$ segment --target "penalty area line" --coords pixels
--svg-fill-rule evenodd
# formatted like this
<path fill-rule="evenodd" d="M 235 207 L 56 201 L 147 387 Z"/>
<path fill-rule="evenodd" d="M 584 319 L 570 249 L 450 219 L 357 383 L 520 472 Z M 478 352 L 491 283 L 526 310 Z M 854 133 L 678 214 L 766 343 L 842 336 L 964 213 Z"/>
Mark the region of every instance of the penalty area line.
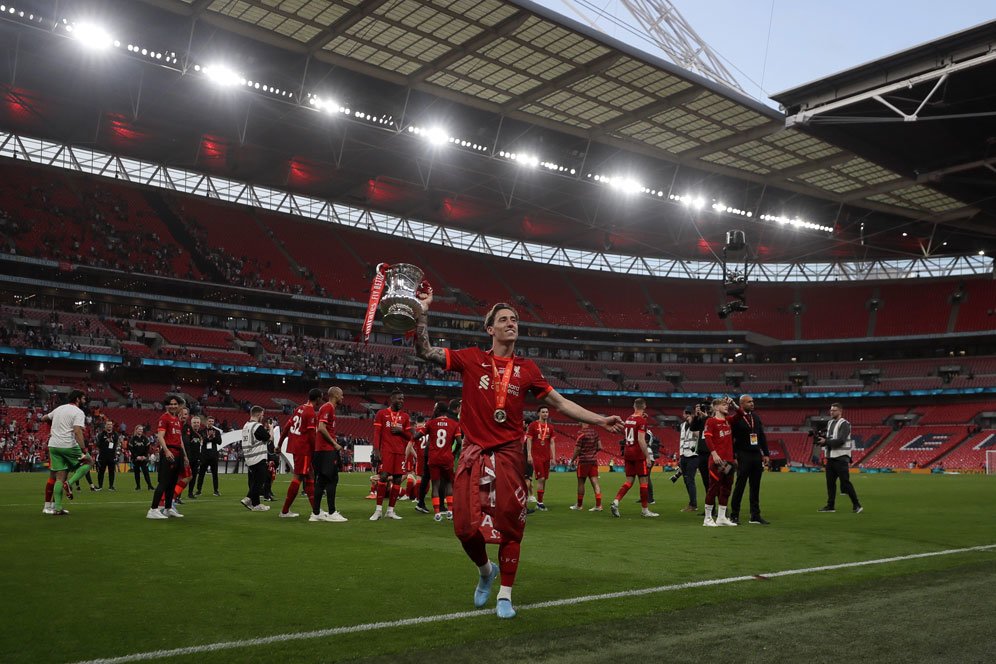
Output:
<path fill-rule="evenodd" d="M 80 661 L 73 664 L 116 664 L 169 658 L 286 642 L 324 638 L 340 635 L 367 632 L 493 615 L 493 611 L 482 609 L 379 622 L 229 641 L 178 648 L 150 651 L 121 656 Z M 561 607 L 590 602 L 623 598 L 749 581 L 876 565 L 964 553 L 996 550 L 996 544 L 962 548 L 937 551 L 805 568 L 786 570 L 753 575 L 745 575 L 705 580 L 547 601 L 519 606 L 519 611 Z"/>

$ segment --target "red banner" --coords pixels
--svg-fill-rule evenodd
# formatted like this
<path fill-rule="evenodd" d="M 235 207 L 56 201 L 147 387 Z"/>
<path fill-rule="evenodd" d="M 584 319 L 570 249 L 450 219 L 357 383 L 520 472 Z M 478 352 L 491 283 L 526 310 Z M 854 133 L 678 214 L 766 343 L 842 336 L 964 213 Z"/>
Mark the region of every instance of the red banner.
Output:
<path fill-rule="evenodd" d="M 371 333 L 376 311 L 383 293 L 385 281 L 385 272 L 390 267 L 387 263 L 382 263 L 377 266 L 375 276 L 371 285 L 370 296 L 364 322 L 363 331 L 363 342 L 367 343 Z"/>

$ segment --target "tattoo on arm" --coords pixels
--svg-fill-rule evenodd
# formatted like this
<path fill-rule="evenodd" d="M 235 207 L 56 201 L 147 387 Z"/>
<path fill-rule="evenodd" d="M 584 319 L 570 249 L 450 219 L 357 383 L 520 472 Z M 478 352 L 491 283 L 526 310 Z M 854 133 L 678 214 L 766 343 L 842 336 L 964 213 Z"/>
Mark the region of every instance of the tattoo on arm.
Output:
<path fill-rule="evenodd" d="M 446 362 L 445 349 L 433 347 L 430 342 L 428 334 L 428 325 L 427 316 L 423 314 L 419 318 L 416 326 L 415 341 L 414 343 L 417 356 L 423 359 L 441 366 L 445 366 Z"/>

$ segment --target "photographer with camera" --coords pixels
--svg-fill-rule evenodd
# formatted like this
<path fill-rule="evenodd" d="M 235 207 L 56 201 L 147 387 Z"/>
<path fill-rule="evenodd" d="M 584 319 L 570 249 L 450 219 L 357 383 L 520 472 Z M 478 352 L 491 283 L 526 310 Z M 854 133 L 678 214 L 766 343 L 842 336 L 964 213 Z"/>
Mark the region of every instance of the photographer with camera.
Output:
<path fill-rule="evenodd" d="M 680 511 L 685 512 L 696 512 L 698 508 L 697 503 L 697 490 L 695 481 L 700 462 L 700 457 L 698 451 L 701 435 L 701 426 L 707 417 L 698 404 L 694 407 L 685 407 L 683 414 L 684 420 L 681 424 L 679 430 L 679 470 L 669 479 L 676 483 L 679 478 L 683 478 L 685 486 L 689 499 L 688 505 Z"/>
<path fill-rule="evenodd" d="M 742 498 L 748 482 L 750 487 L 750 524 L 770 525 L 761 515 L 759 502 L 760 486 L 763 472 L 768 466 L 770 460 L 764 429 L 761 420 L 756 414 L 753 396 L 745 394 L 740 397 L 739 406 L 730 422 L 733 435 L 734 452 L 737 462 L 737 475 L 730 506 L 730 520 L 739 523 L 739 514 Z"/>
<path fill-rule="evenodd" d="M 728 414 L 732 401 L 728 396 L 712 401 L 713 415 L 706 422 L 703 436 L 709 449 L 708 468 L 710 481 L 705 503 L 705 515 L 703 525 L 707 527 L 726 526 L 737 526 L 738 524 L 727 518 L 727 504 L 733 482 L 733 473 L 736 464 L 733 452 L 732 430 L 728 421 Z M 718 513 L 714 520 L 712 514 L 713 503 L 718 499 Z"/>
<path fill-rule="evenodd" d="M 835 512 L 836 485 L 839 478 L 841 493 L 848 495 L 852 503 L 852 510 L 856 515 L 864 510 L 849 478 L 849 469 L 854 442 L 851 436 L 851 424 L 842 417 L 842 407 L 840 403 L 832 403 L 830 409 L 830 420 L 825 434 L 816 438 L 816 442 L 825 448 L 826 464 L 825 468 L 828 500 L 826 505 L 817 512 Z"/>

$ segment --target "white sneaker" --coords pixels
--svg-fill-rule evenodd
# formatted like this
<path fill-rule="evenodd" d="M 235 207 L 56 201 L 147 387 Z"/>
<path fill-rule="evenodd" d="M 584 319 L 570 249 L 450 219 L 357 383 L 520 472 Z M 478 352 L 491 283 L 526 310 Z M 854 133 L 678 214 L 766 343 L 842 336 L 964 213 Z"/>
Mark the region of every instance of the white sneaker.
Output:
<path fill-rule="evenodd" d="M 651 518 L 655 518 L 661 516 L 657 513 L 653 512 L 648 509 L 644 509 L 642 512 L 642 516 L 644 517 Z"/>
<path fill-rule="evenodd" d="M 54 502 L 44 502 L 43 509 L 42 513 L 49 515 L 54 513 Z"/>
<path fill-rule="evenodd" d="M 281 518 L 295 518 L 299 517 L 299 514 L 294 512 L 286 512 L 288 513 L 281 512 L 279 516 Z"/>
<path fill-rule="evenodd" d="M 435 522 L 440 522 L 443 520 L 444 516 L 442 513 L 436 513 L 433 518 Z"/>
<path fill-rule="evenodd" d="M 569 509 L 573 511 L 579 511 L 583 508 L 575 504 L 569 505 Z"/>
<path fill-rule="evenodd" d="M 177 511 L 176 507 L 172 507 L 167 509 L 165 513 L 166 513 L 167 517 L 182 518 L 185 516 Z"/>
<path fill-rule="evenodd" d="M 536 497 L 534 496 L 529 496 L 528 501 L 530 503 L 536 503 L 537 501 Z"/>
<path fill-rule="evenodd" d="M 168 520 L 169 517 L 163 513 L 160 509 L 154 508 L 150 508 L 147 513 L 146 519 L 161 520 Z"/>
<path fill-rule="evenodd" d="M 382 510 L 378 507 L 371 516 L 369 520 L 372 521 L 376 521 L 381 519 L 382 515 Z"/>
<path fill-rule="evenodd" d="M 240 502 L 243 506 L 250 510 L 252 510 L 252 506 L 251 499 L 247 497 L 244 497 Z"/>
<path fill-rule="evenodd" d="M 603 507 L 601 506 L 594 506 L 587 511 L 592 512 L 599 512 L 603 511 Z"/>
<path fill-rule="evenodd" d="M 730 526 L 735 527 L 739 525 L 723 515 L 715 520 L 715 525 L 720 526 Z"/>
<path fill-rule="evenodd" d="M 337 511 L 330 514 L 326 514 L 325 521 L 332 522 L 346 522 L 349 520 Z"/>
<path fill-rule="evenodd" d="M 398 498 L 398 502 L 401 502 L 410 500 L 407 495 L 400 495 Z"/>
<path fill-rule="evenodd" d="M 388 509 L 385 516 L 389 519 L 397 520 L 401 520 L 404 518 L 399 515 L 395 513 L 393 509 Z"/>
<path fill-rule="evenodd" d="M 324 511 L 320 511 L 319 514 L 311 514 L 308 520 L 310 522 L 322 522 L 327 520 L 328 513 Z"/>
<path fill-rule="evenodd" d="M 272 508 L 268 505 L 265 505 L 261 503 L 261 504 L 254 506 L 250 507 L 250 511 L 257 512 L 263 512 L 268 511 Z"/>
<path fill-rule="evenodd" d="M 453 512 L 451 511 L 446 511 L 445 513 L 446 519 L 452 521 L 453 519 Z"/>
<path fill-rule="evenodd" d="M 717 525 L 716 521 L 711 518 L 712 517 L 708 517 L 703 521 L 703 526 L 708 527 L 716 527 Z"/>

